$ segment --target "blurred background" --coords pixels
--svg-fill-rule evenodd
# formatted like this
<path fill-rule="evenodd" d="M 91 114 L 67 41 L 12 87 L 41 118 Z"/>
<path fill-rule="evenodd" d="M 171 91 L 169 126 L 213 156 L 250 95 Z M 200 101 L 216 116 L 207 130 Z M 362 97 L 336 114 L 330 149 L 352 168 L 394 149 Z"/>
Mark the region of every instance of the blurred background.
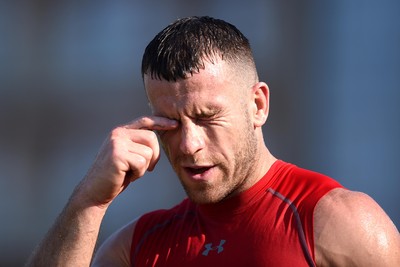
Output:
<path fill-rule="evenodd" d="M 224 19 L 236 25 L 251 41 L 259 70 L 260 78 L 269 84 L 271 92 L 271 112 L 265 128 L 265 136 L 272 153 L 283 160 L 330 175 L 352 190 L 362 191 L 373 197 L 390 216 L 396 225 L 400 228 L 400 140 L 400 2 L 382 0 L 366 1 L 344 0 L 328 1 L 214 0 L 192 1 L 175 0 L 169 1 L 81 1 L 51 0 L 10 1 L 2 0 L 0 7 L 0 266 L 21 266 L 62 209 L 73 189 L 89 168 L 103 140 L 112 128 L 149 112 L 140 75 L 140 62 L 144 48 L 154 35 L 175 19 L 191 15 L 208 15 Z M 144 212 L 158 208 L 168 208 L 183 198 L 184 194 L 164 155 L 156 170 L 139 180 L 114 202 L 104 220 L 100 236 L 100 243 L 112 232 Z"/>

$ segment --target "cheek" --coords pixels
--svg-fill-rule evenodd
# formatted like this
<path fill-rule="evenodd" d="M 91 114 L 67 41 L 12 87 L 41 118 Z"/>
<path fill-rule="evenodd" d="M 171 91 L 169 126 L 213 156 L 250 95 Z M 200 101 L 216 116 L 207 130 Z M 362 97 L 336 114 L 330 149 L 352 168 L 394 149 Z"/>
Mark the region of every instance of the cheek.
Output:
<path fill-rule="evenodd" d="M 179 148 L 179 144 L 177 141 L 178 139 L 170 135 L 172 134 L 168 134 L 168 136 L 166 135 L 162 137 L 160 137 L 160 143 L 166 155 L 170 161 L 172 160 L 174 156 L 173 154 L 176 153 Z"/>
<path fill-rule="evenodd" d="M 218 155 L 221 159 L 223 158 L 229 162 L 231 158 L 234 153 L 235 147 L 237 143 L 243 141 L 237 138 L 237 133 L 231 129 L 219 129 L 216 131 L 210 131 L 208 136 L 208 140 L 206 142 L 207 152 L 212 155 Z"/>

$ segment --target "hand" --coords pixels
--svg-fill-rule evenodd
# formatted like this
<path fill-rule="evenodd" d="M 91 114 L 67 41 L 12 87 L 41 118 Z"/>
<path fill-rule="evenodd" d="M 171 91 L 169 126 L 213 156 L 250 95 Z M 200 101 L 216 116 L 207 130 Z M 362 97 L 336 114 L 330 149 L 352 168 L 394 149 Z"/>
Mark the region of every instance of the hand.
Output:
<path fill-rule="evenodd" d="M 93 165 L 79 187 L 80 195 L 85 197 L 85 200 L 94 205 L 107 207 L 112 201 L 118 195 L 132 182 L 144 175 L 147 170 L 152 172 L 160 156 L 160 147 L 156 135 L 152 130 L 158 130 L 165 131 L 175 129 L 178 125 L 177 121 L 162 117 L 150 116 L 139 118 L 126 125 L 115 128 L 110 134 L 103 144 L 99 152 Z"/>

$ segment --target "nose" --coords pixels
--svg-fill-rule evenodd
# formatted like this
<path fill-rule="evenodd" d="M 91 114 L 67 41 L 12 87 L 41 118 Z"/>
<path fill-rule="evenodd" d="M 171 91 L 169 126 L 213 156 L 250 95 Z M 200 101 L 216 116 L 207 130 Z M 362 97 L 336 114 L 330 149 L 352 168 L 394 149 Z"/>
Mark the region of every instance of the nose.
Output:
<path fill-rule="evenodd" d="M 204 133 L 203 129 L 191 121 L 183 123 L 182 122 L 181 131 L 181 136 L 180 149 L 183 153 L 188 155 L 192 155 L 204 148 L 205 144 L 204 137 Z"/>

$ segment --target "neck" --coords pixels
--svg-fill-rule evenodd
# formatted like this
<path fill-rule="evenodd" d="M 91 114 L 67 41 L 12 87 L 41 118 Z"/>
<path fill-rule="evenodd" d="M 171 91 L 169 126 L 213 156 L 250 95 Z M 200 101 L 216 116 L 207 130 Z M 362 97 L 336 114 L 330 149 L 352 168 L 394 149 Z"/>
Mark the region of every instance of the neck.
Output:
<path fill-rule="evenodd" d="M 255 160 L 255 164 L 253 166 L 251 170 L 252 173 L 243 181 L 243 187 L 241 191 L 247 190 L 247 189 L 251 187 L 256 183 L 266 174 L 273 164 L 277 159 L 273 156 L 265 145 L 262 145 L 258 154 L 258 156 Z"/>
<path fill-rule="evenodd" d="M 263 178 L 265 174 L 266 174 L 273 164 L 277 159 L 270 153 L 268 149 L 265 145 L 262 139 L 262 144 L 259 145 L 259 150 L 255 153 L 254 163 L 248 168 L 247 175 L 243 179 L 241 183 L 237 185 L 236 190 L 232 191 L 230 194 L 225 197 L 226 200 L 237 195 L 247 190 Z"/>
<path fill-rule="evenodd" d="M 239 214 L 247 209 L 253 202 L 257 200 L 261 193 L 265 191 L 275 174 L 277 168 L 272 166 L 276 166 L 277 159 L 275 158 L 266 150 L 265 152 L 267 156 L 265 162 L 264 173 L 260 175 L 254 180 L 251 181 L 254 183 L 248 183 L 248 188 L 236 191 L 217 203 L 201 204 L 197 205 L 202 213 L 207 214 L 208 217 L 216 219 L 219 218 L 232 218 L 235 214 Z M 261 167 L 260 170 L 261 173 Z"/>

